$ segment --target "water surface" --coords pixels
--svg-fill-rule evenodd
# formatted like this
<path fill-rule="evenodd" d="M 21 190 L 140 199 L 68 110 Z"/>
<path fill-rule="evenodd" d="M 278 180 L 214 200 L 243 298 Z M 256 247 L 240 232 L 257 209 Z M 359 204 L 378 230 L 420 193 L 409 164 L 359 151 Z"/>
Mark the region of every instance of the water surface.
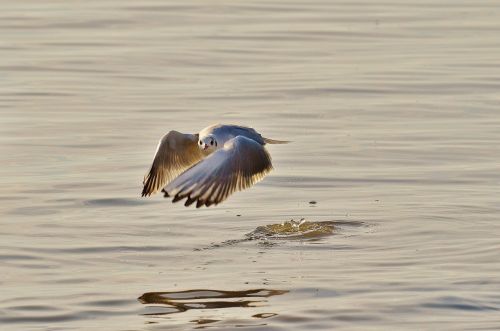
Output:
<path fill-rule="evenodd" d="M 267 330 L 395 329 L 494 330 L 500 328 L 500 202 L 500 7 L 492 1 L 249 1 L 120 1 L 50 2 L 30 1 L 3 1 L 0 16 L 0 220 L 0 322 L 3 330 L 186 330 L 193 328 Z M 192 133 L 216 122 L 250 125 L 272 139 L 293 140 L 292 144 L 269 146 L 275 170 L 254 188 L 235 195 L 217 208 L 189 209 L 160 197 L 140 198 L 142 177 L 150 164 L 158 139 L 171 129 Z M 273 238 L 244 236 L 266 226 L 300 219 L 334 225 L 328 236 Z"/>

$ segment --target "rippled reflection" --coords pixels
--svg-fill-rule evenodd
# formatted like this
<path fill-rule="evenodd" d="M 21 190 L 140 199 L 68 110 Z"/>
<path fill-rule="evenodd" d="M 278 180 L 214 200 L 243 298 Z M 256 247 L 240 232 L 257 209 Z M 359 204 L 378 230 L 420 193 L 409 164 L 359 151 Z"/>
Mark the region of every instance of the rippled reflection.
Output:
<path fill-rule="evenodd" d="M 147 292 L 137 299 L 144 304 L 153 304 L 166 306 L 162 310 L 144 314 L 157 316 L 183 312 L 193 309 L 214 309 L 240 307 L 255 307 L 267 301 L 265 298 L 277 295 L 281 295 L 289 292 L 285 290 L 259 289 L 254 289 L 242 291 L 229 291 L 201 289 L 190 290 L 174 292 Z M 252 298 L 250 301 L 245 298 Z M 273 313 L 268 315 L 274 316 Z"/>

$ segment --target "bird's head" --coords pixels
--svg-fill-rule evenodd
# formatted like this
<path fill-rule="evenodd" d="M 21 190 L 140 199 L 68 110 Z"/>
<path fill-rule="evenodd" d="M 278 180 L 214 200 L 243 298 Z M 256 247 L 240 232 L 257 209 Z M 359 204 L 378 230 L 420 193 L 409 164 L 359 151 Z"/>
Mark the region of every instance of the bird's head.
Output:
<path fill-rule="evenodd" d="M 214 136 L 210 135 L 207 136 L 199 139 L 198 144 L 198 146 L 202 151 L 207 152 L 212 152 L 217 149 L 217 142 Z"/>

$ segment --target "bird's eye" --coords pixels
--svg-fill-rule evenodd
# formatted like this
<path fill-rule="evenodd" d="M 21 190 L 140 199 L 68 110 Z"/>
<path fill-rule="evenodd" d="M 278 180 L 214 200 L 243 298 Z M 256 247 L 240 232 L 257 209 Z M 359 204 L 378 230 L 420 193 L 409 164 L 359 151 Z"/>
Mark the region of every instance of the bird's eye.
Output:
<path fill-rule="evenodd" d="M 214 143 L 213 139 L 210 143 L 210 145 L 213 145 Z"/>
<path fill-rule="evenodd" d="M 200 147 L 202 145 L 202 141 L 200 139 L 199 143 Z"/>

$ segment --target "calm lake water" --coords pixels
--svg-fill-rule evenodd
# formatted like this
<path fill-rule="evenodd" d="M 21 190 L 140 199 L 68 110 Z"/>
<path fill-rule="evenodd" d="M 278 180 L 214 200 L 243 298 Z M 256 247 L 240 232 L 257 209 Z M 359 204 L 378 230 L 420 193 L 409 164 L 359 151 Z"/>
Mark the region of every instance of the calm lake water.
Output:
<path fill-rule="evenodd" d="M 0 13 L 0 291 L 0 322 L 2 330 L 229 330 L 237 328 L 248 330 L 424 330 L 499 330 L 500 318 L 500 5 L 494 1 L 302 1 L 53 1 L 3 1 Z M 159 138 L 171 129 L 193 133 L 216 122 L 250 125 L 269 138 L 292 140 L 293 144 L 269 146 L 276 169 L 257 185 L 214 208 L 186 208 L 160 197 L 140 198 L 142 178 L 150 164 Z M 305 236 L 271 236 L 264 231 L 290 219 L 330 225 L 330 234 Z"/>

